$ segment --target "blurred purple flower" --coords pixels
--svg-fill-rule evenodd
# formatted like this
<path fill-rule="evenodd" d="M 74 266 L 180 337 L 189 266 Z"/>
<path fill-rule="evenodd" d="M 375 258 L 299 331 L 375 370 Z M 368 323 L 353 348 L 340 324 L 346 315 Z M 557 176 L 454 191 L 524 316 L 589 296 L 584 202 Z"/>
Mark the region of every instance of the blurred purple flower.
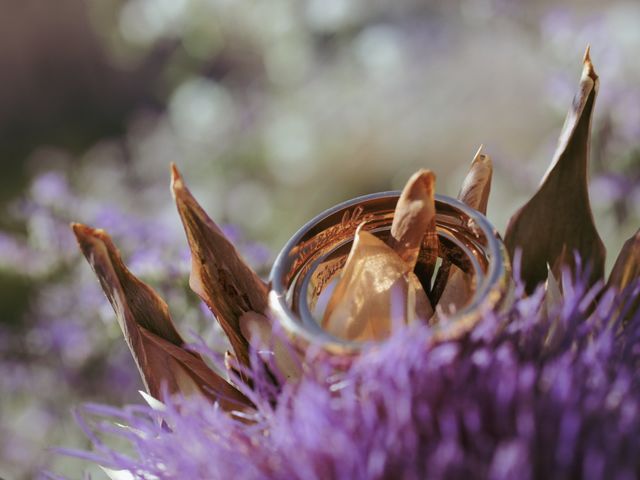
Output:
<path fill-rule="evenodd" d="M 32 184 L 30 189 L 31 197 L 35 203 L 44 207 L 66 206 L 74 197 L 71 191 L 66 178 L 60 172 L 46 172 L 35 179 Z"/>

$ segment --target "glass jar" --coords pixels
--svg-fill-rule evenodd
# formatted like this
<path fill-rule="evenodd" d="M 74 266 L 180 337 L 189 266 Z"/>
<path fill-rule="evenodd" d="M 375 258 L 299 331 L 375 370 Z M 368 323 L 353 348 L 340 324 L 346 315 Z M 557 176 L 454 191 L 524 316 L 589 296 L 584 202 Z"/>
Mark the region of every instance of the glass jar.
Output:
<path fill-rule="evenodd" d="M 392 191 L 367 195 L 349 200 L 323 212 L 305 225 L 292 237 L 279 254 L 273 266 L 270 277 L 269 307 L 271 314 L 292 338 L 304 347 L 309 344 L 318 345 L 333 354 L 355 354 L 362 348 L 364 343 L 340 339 L 323 330 L 320 324 L 323 293 L 325 298 L 330 287 L 337 279 L 350 251 L 356 229 L 361 223 L 365 223 L 364 228 L 384 240 L 388 237 L 400 191 Z M 439 264 L 450 264 L 459 269 L 468 277 L 470 290 L 467 300 L 453 314 L 445 314 L 439 308 L 432 324 L 434 341 L 441 341 L 460 337 L 470 331 L 482 317 L 483 313 L 499 308 L 505 302 L 511 279 L 509 256 L 496 230 L 482 214 L 457 200 L 443 195 L 436 195 L 436 226 L 439 242 Z M 422 250 L 414 271 L 423 285 L 430 285 L 433 278 L 424 278 L 425 262 L 433 263 Z"/>

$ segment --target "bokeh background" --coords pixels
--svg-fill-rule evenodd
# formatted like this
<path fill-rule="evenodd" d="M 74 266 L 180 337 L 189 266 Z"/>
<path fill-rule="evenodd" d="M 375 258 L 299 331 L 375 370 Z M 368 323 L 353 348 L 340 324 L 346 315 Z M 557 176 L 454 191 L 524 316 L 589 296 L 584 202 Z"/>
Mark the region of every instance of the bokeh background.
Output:
<path fill-rule="evenodd" d="M 111 311 L 89 269 L 77 251 L 67 223 L 74 220 L 109 229 L 134 271 L 163 293 L 183 331 L 197 332 L 214 344 L 221 342 L 210 318 L 186 287 L 190 258 L 168 188 L 168 162 L 177 162 L 197 197 L 259 271 L 266 274 L 275 253 L 301 224 L 330 205 L 357 195 L 401 187 L 412 172 L 424 166 L 438 172 L 438 192 L 454 195 L 479 144 L 494 159 L 494 185 L 488 215 L 502 231 L 510 215 L 532 194 L 548 164 L 580 74 L 582 53 L 589 42 L 601 85 L 595 116 L 591 165 L 591 196 L 597 224 L 609 250 L 609 269 L 620 246 L 640 225 L 640 3 L 633 1 L 379 0 L 24 0 L 3 2 L 0 18 L 0 434 L 0 478 L 33 478 L 44 468 L 79 479 L 85 465 L 50 452 L 50 446 L 89 447 L 72 418 L 72 406 L 91 400 L 119 405 L 139 401 L 140 382 Z"/>

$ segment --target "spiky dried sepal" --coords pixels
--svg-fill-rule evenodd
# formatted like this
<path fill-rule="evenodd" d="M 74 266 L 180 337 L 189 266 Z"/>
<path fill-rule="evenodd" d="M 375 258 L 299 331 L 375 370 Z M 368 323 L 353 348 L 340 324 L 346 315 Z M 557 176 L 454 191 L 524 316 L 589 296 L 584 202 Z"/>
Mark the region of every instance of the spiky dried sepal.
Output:
<path fill-rule="evenodd" d="M 96 274 L 106 295 L 114 310 L 119 324 L 139 370 L 146 389 L 154 397 L 161 400 L 163 383 L 170 394 L 178 393 L 187 394 L 198 392 L 219 403 L 225 410 L 235 410 L 252 404 L 234 387 L 207 366 L 201 356 L 184 348 L 184 341 L 174 326 L 166 303 L 147 285 L 132 274 L 122 260 L 119 252 L 110 237 L 105 231 L 74 223 L 72 227 L 81 250 Z"/>
<path fill-rule="evenodd" d="M 491 158 L 489 156 L 482 153 L 482 146 L 475 155 L 458 195 L 458 199 L 467 205 L 485 215 L 486 215 L 489 196 L 490 194 L 493 169 Z"/>
<path fill-rule="evenodd" d="M 570 253 L 565 256 L 568 266 L 575 271 L 574 252 L 590 263 L 591 275 L 589 281 L 591 285 L 604 276 L 605 247 L 596 230 L 588 196 L 587 175 L 591 118 L 599 83 L 587 49 L 579 89 L 565 122 L 553 160 L 537 192 L 510 220 L 505 237 L 505 244 L 512 257 L 517 247 L 522 249 L 521 275 L 529 292 L 547 278 L 547 265 L 555 265 L 565 250 Z"/>
<path fill-rule="evenodd" d="M 172 175 L 171 188 L 187 238 L 192 257 L 192 269 L 190 277 L 190 286 L 202 299 L 214 314 L 230 341 L 239 362 L 245 366 L 249 367 L 249 343 L 242 333 L 239 324 L 240 317 L 247 312 L 265 313 L 268 302 L 268 287 L 242 259 L 234 246 L 225 236 L 221 229 L 214 223 L 195 199 L 185 184 L 177 168 L 172 164 Z"/>

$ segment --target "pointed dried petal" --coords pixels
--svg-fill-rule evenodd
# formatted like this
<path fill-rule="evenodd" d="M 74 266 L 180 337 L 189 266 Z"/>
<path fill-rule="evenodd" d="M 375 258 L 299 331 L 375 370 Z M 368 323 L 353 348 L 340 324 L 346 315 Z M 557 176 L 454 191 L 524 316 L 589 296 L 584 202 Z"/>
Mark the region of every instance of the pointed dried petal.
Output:
<path fill-rule="evenodd" d="M 457 198 L 467 205 L 485 215 L 486 215 L 488 201 L 491 188 L 491 184 L 493 168 L 491 158 L 487 155 L 481 153 L 482 147 L 480 147 L 473 160 L 469 171 L 463 182 L 463 183 Z"/>
<path fill-rule="evenodd" d="M 420 170 L 411 177 L 402 192 L 395 209 L 391 230 L 391 237 L 388 244 L 408 266 L 412 271 L 415 266 L 421 247 L 435 266 L 438 253 L 438 242 L 435 224 L 435 176 L 430 170 Z"/>
<path fill-rule="evenodd" d="M 357 341 L 378 340 L 388 337 L 391 332 L 394 322 L 409 323 L 415 319 L 416 314 L 428 319 L 432 310 L 424 291 L 409 265 L 393 250 L 381 240 L 370 233 L 362 230 L 362 224 L 356 232 L 354 243 L 338 283 L 327 306 L 322 322 L 323 328 L 333 335 L 344 339 Z M 428 308 L 428 312 L 416 312 L 420 309 Z"/>
<path fill-rule="evenodd" d="M 77 239 L 80 248 L 95 272 L 107 297 L 115 310 L 118 321 L 127 341 L 137 337 L 140 326 L 176 345 L 181 346 L 184 342 L 171 321 L 168 306 L 150 287 L 135 277 L 124 264 L 116 247 L 109 236 L 104 230 L 96 229 L 80 224 L 72 224 L 72 228 Z"/>
<path fill-rule="evenodd" d="M 640 278 L 640 229 L 635 235 L 628 239 L 623 246 L 619 254 L 609 278 L 608 283 L 608 287 L 614 287 L 621 291 L 634 281 Z"/>
<path fill-rule="evenodd" d="M 124 264 L 117 249 L 105 231 L 74 223 L 72 227 L 77 238 L 80 248 L 94 270 L 108 299 L 112 305 L 125 338 L 140 372 L 147 391 L 157 399 L 161 399 L 162 383 L 166 384 L 170 393 L 187 393 L 181 387 L 187 383 L 183 379 L 187 377 L 191 380 L 190 390 L 196 390 L 214 400 L 219 400 L 223 408 L 232 409 L 250 405 L 249 401 L 230 384 L 208 368 L 200 356 L 183 348 L 184 342 L 174 326 L 166 304 L 150 287 L 135 277 Z"/>
<path fill-rule="evenodd" d="M 184 228 L 192 254 L 192 270 L 190 278 L 190 286 L 202 299 L 215 315 L 232 345 L 237 359 L 245 366 L 249 366 L 248 344 L 239 327 L 239 318 L 246 312 L 263 313 L 267 308 L 268 287 L 249 266 L 243 261 L 235 248 L 224 235 L 220 228 L 211 220 L 189 191 L 176 167 L 172 164 L 172 191 Z"/>
<path fill-rule="evenodd" d="M 566 120 L 553 161 L 537 192 L 510 220 L 505 237 L 505 243 L 512 256 L 517 248 L 522 248 L 522 278 L 529 292 L 547 277 L 547 264 L 554 266 L 564 249 L 570 253 L 567 257 L 568 265 L 575 270 L 573 253 L 577 252 L 585 262 L 590 262 L 591 273 L 590 284 L 603 277 L 605 249 L 596 229 L 589 201 L 587 182 L 587 171 L 591 118 L 598 87 L 598 78 L 591 63 L 587 49 L 579 89 Z"/>
<path fill-rule="evenodd" d="M 468 275 L 445 259 L 439 270 L 431 292 L 431 302 L 440 305 L 444 313 L 449 314 L 453 313 L 467 302 L 472 294 L 471 281 Z M 493 167 L 490 157 L 482 153 L 482 145 L 474 157 L 467 175 L 464 180 L 458 196 L 459 200 L 483 214 L 486 214 L 491 185 Z"/>

